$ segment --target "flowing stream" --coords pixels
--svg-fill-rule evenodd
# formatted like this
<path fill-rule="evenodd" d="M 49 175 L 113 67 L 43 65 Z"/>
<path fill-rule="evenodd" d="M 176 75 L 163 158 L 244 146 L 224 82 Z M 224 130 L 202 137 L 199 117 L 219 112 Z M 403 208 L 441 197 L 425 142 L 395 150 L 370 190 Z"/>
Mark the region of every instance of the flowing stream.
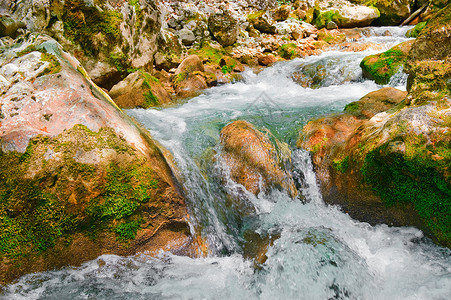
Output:
<path fill-rule="evenodd" d="M 279 63 L 256 74 L 249 70 L 244 72 L 242 82 L 215 87 L 183 104 L 163 109 L 137 109 L 126 112 L 143 124 L 162 145 L 172 153 L 189 206 L 193 231 L 201 228 L 201 234 L 209 244 L 209 254 L 203 258 L 192 258 L 163 253 L 154 258 L 143 255 L 131 257 L 104 255 L 79 267 L 26 275 L 17 282 L 6 287 L 0 297 L 4 299 L 451 299 L 451 251 L 433 244 L 419 229 L 408 227 L 373 226 L 352 219 L 338 207 L 324 205 L 308 153 L 295 147 L 299 131 L 311 118 L 343 110 L 344 106 L 381 87 L 362 78 L 359 64 L 364 56 L 382 51 L 370 49 L 360 53 L 328 51 L 320 55 Z M 292 172 L 305 199 L 292 199 L 284 192 L 274 191 L 269 195 L 254 196 L 229 179 L 225 184 L 218 179 L 226 170 L 220 165 L 219 131 L 227 124 L 236 119 L 247 120 L 261 129 L 266 127 L 279 139 L 292 147 Z M 250 231 L 273 240 L 267 251 L 267 260 L 256 268 L 253 261 L 244 255 L 246 236 Z M 382 44 L 387 49 L 405 40 L 404 35 L 408 28 L 387 27 L 371 29 L 371 36 L 363 40 Z M 253 213 L 243 216 L 241 209 L 228 206 L 225 194 L 235 194 L 247 199 Z M 406 76 L 400 72 L 389 85 L 405 90 Z M 296 75 L 317 77 L 303 85 L 296 82 Z M 316 76 L 320 69 L 322 76 Z"/>

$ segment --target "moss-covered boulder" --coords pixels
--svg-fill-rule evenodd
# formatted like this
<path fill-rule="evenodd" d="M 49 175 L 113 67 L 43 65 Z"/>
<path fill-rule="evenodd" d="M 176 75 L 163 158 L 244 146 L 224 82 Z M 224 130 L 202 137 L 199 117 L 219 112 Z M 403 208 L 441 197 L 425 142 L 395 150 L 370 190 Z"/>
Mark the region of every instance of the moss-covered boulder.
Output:
<path fill-rule="evenodd" d="M 420 33 L 414 43 L 405 63 L 405 71 L 409 74 L 408 85 L 409 96 L 408 101 L 413 104 L 419 104 L 431 101 L 440 101 L 445 97 L 450 97 L 451 93 L 451 4 L 437 13 L 435 17 L 431 19 Z"/>
<path fill-rule="evenodd" d="M 255 13 L 249 14 L 247 17 L 247 21 L 256 29 L 263 33 L 275 34 L 276 32 L 276 27 L 274 26 L 275 22 L 270 11 L 266 11 L 262 10 Z"/>
<path fill-rule="evenodd" d="M 211 15 L 208 19 L 208 27 L 210 31 L 217 41 L 224 47 L 232 45 L 237 41 L 238 33 L 238 29 L 237 20 L 227 11 L 223 13 L 219 13 Z"/>
<path fill-rule="evenodd" d="M 406 37 L 411 38 L 417 38 L 423 28 L 426 26 L 427 22 L 419 22 L 414 28 L 410 29 L 406 32 Z"/>
<path fill-rule="evenodd" d="M 53 37 L 66 49 L 75 55 L 96 83 L 104 88 L 109 89 L 128 74 L 128 69 L 139 68 L 145 68 L 151 65 L 158 46 L 157 41 L 161 29 L 160 12 L 156 2 L 140 0 L 134 1 L 120 1 L 110 0 L 100 1 L 66 0 L 44 1 L 24 0 L 26 1 L 15 1 L 14 5 L 9 5 L 5 8 L 8 14 L 14 19 L 25 24 L 30 32 L 45 33 Z"/>
<path fill-rule="evenodd" d="M 122 112 L 107 95 L 90 80 L 85 71 L 76 59 L 64 51 L 56 41 L 46 36 L 30 34 L 15 41 L 12 46 L 4 47 L 0 50 L 0 75 L 3 92 L 0 99 L 0 284 L 5 284 L 25 273 L 47 270 L 68 265 L 76 265 L 104 254 L 132 255 L 139 252 L 156 253 L 160 248 L 189 253 L 191 239 L 186 219 L 187 213 L 184 200 L 178 191 L 174 177 L 162 153 L 147 133 L 141 129 Z"/>
<path fill-rule="evenodd" d="M 395 75 L 404 64 L 406 62 L 407 56 L 414 42 L 412 39 L 411 41 L 407 41 L 397 45 L 390 49 L 382 53 L 365 57 L 360 64 L 360 66 L 362 69 L 364 77 L 374 80 L 378 84 L 385 84 L 389 83 L 393 75 Z"/>
<path fill-rule="evenodd" d="M 379 103 L 370 114 L 364 112 L 370 94 L 359 101 L 348 105 L 342 114 L 312 121 L 306 125 L 297 145 L 312 151 L 313 159 L 326 203 L 338 203 L 353 217 L 372 224 L 383 223 L 400 226 L 412 225 L 418 227 L 435 240 L 446 246 L 451 247 L 451 176 L 450 170 L 451 162 L 450 141 L 451 101 L 448 99 L 439 103 L 431 103 L 421 106 L 405 106 L 404 102 L 394 99 L 389 90 L 380 92 L 387 96 L 386 101 L 378 95 Z"/>
<path fill-rule="evenodd" d="M 146 108 L 173 103 L 172 102 L 172 98 L 159 79 L 144 71 L 138 71 L 128 75 L 123 81 L 122 81 L 117 84 L 110 90 L 109 94 L 116 104 L 121 108 Z"/>
<path fill-rule="evenodd" d="M 340 28 L 362 27 L 370 25 L 375 20 L 379 17 L 379 12 L 377 8 L 360 5 L 355 5 L 345 0 L 334 0 L 332 1 L 319 1 L 315 2 L 315 13 L 314 24 L 319 28 L 326 27 L 328 23 L 332 21 Z"/>
<path fill-rule="evenodd" d="M 229 172 L 228 176 L 235 182 L 244 186 L 246 190 L 256 195 L 260 193 L 266 194 L 270 192 L 272 188 L 283 190 L 293 197 L 297 197 L 297 191 L 293 180 L 291 176 L 285 168 L 291 159 L 291 154 L 287 145 L 279 141 L 271 135 L 273 142 L 271 141 L 269 131 L 265 134 L 259 131 L 251 124 L 245 121 L 239 120 L 229 124 L 221 130 L 220 137 L 221 145 L 222 149 L 220 158 L 225 167 Z"/>

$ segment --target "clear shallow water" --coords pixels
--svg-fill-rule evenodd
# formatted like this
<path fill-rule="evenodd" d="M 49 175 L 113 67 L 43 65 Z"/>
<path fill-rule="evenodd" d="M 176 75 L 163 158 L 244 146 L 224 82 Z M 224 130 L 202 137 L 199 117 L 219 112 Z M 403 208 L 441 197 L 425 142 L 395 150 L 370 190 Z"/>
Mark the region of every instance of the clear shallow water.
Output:
<path fill-rule="evenodd" d="M 213 88 L 182 105 L 158 110 L 131 110 L 127 112 L 145 126 L 159 142 L 173 154 L 191 211 L 193 228 L 200 228 L 211 249 L 208 257 L 195 259 L 164 253 L 155 258 L 145 256 L 125 257 L 105 255 L 80 267 L 26 275 L 16 283 L 6 287 L 0 298 L 5 299 L 262 299 L 449 299 L 451 288 L 451 251 L 432 244 L 418 229 L 389 227 L 385 225 L 373 226 L 352 219 L 337 207 L 325 205 L 322 201 L 308 153 L 294 149 L 292 157 L 292 170 L 306 200 L 292 199 L 282 192 L 276 191 L 269 195 L 256 197 L 248 193 L 242 193 L 242 187 L 228 180 L 225 184 L 218 179 L 224 171 L 220 163 L 213 163 L 213 156 L 221 151 L 218 146 L 219 132 L 226 124 L 237 119 L 246 119 L 261 128 L 266 127 L 281 140 L 294 146 L 299 130 L 310 118 L 342 110 L 347 103 L 357 100 L 366 94 L 379 88 L 376 84 L 362 79 L 358 65 L 363 57 L 376 52 L 369 50 L 362 53 L 327 52 L 319 56 L 282 63 L 266 69 L 257 75 L 246 70 L 243 82 Z M 251 231 L 273 238 L 273 244 L 268 247 L 266 261 L 256 269 L 252 260 L 244 258 L 245 234 Z M 328 73 L 317 89 L 303 88 L 292 80 L 292 74 L 303 68 L 326 63 Z M 376 37 L 369 38 L 385 44 L 387 49 L 403 40 L 404 28 L 378 28 L 373 30 Z M 245 215 L 227 204 L 225 193 L 240 195 L 253 211 Z M 405 87 L 405 76 L 401 75 L 391 85 Z M 393 33 L 391 37 L 379 36 L 387 30 Z"/>

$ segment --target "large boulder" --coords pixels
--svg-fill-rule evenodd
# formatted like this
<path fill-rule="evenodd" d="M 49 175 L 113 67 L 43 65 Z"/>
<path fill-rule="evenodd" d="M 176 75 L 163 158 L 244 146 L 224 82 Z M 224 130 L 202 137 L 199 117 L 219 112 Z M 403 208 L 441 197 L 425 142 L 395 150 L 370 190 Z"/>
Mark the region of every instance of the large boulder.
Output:
<path fill-rule="evenodd" d="M 146 132 L 141 129 L 117 107 L 104 91 L 94 84 L 76 59 L 63 50 L 56 41 L 46 36 L 30 34 L 17 40 L 11 45 L 0 50 L 0 81 L 2 88 L 0 99 L 0 252 L 0 284 L 5 284 L 25 273 L 47 270 L 69 265 L 77 265 L 103 254 L 132 255 L 139 252 L 156 253 L 161 249 L 184 253 L 192 253 L 189 246 L 191 242 L 185 203 L 178 191 L 174 177 L 162 153 Z"/>
<path fill-rule="evenodd" d="M 334 0 L 332 1 L 317 1 L 315 5 L 315 16 L 314 23 L 319 29 L 327 26 L 329 22 L 333 21 L 339 28 L 364 27 L 369 25 L 380 16 L 377 8 L 360 5 L 355 5 L 345 0 Z"/>
<path fill-rule="evenodd" d="M 349 1 L 358 4 L 371 5 L 377 8 L 380 13 L 380 17 L 373 22 L 372 25 L 380 26 L 384 26 L 399 25 L 410 16 L 411 13 L 416 1 L 412 0 L 399 0 L 395 1 L 391 0 L 351 0 Z"/>
<path fill-rule="evenodd" d="M 152 64 L 154 55 L 158 48 L 157 38 L 160 34 L 161 23 L 159 9 L 155 1 L 119 1 L 111 0 L 101 1 L 63 0 L 47 1 L 26 0 L 22 1 L 0 1 L 0 9 L 4 9 L 15 21 L 24 23 L 28 31 L 48 34 L 54 38 L 80 61 L 94 81 L 104 88 L 109 89 L 128 74 L 128 69 L 135 68 L 147 68 Z"/>
<path fill-rule="evenodd" d="M 170 94 L 166 90 L 158 78 L 148 73 L 141 71 L 137 71 L 130 74 L 122 81 L 117 84 L 110 90 L 109 95 L 120 108 L 147 108 L 171 103 L 172 101 Z"/>
<path fill-rule="evenodd" d="M 365 57 L 360 64 L 364 76 L 375 81 L 378 84 L 388 84 L 390 80 L 403 66 L 406 61 L 409 52 L 414 42 L 413 40 L 410 40 L 397 45 L 386 51 L 382 53 L 374 55 L 370 55 Z"/>
<path fill-rule="evenodd" d="M 403 226 L 412 225 L 421 228 L 429 236 L 442 245 L 451 247 L 451 153 L 448 148 L 451 143 L 450 127 L 451 116 L 449 38 L 450 4 L 435 16 L 422 31 L 413 45 L 408 57 L 406 68 L 411 77 L 406 100 L 395 104 L 403 96 L 398 92 L 383 93 L 389 97 L 385 100 L 379 95 L 368 95 L 358 102 L 349 104 L 344 114 L 311 121 L 306 126 L 297 145 L 313 152 L 313 160 L 326 202 L 340 204 L 353 218 L 372 223 L 384 223 Z M 373 101 L 367 102 L 370 96 L 384 102 L 376 106 Z M 369 103 L 376 111 L 366 112 Z M 387 104 L 393 106 L 382 112 Z"/>
<path fill-rule="evenodd" d="M 420 33 L 413 44 L 405 65 L 405 72 L 409 74 L 408 83 L 407 87 L 410 95 L 408 99 L 409 103 L 420 104 L 429 101 L 438 101 L 445 96 L 449 97 L 451 93 L 451 4 L 440 11 L 428 23 Z"/>
<path fill-rule="evenodd" d="M 397 226 L 415 226 L 443 245 L 451 247 L 451 155 L 449 149 L 451 142 L 450 130 L 451 110 L 451 102 L 449 97 L 444 97 L 435 103 L 431 102 L 420 106 L 406 106 L 404 102 L 399 102 L 406 94 L 401 92 L 395 92 L 390 88 L 366 96 L 359 101 L 349 104 L 343 114 L 314 120 L 308 123 L 301 134 L 298 146 L 310 150 L 323 194 L 324 200 L 328 203 L 340 204 L 353 218 L 373 224 L 384 223 Z"/>
<path fill-rule="evenodd" d="M 275 144 L 272 143 L 268 135 L 259 131 L 251 124 L 245 121 L 240 120 L 231 123 L 222 129 L 220 135 L 221 147 L 222 145 L 221 159 L 230 172 L 230 178 L 235 182 L 244 186 L 246 190 L 256 195 L 260 193 L 267 194 L 274 188 L 286 191 L 291 197 L 297 197 L 297 191 L 293 179 L 286 169 L 287 165 L 291 158 L 288 146 L 275 139 Z"/>
<path fill-rule="evenodd" d="M 218 13 L 213 15 L 209 17 L 208 22 L 208 26 L 210 31 L 217 41 L 224 47 L 232 45 L 237 41 L 238 33 L 238 29 L 237 22 L 231 14 L 226 12 L 227 13 Z"/>

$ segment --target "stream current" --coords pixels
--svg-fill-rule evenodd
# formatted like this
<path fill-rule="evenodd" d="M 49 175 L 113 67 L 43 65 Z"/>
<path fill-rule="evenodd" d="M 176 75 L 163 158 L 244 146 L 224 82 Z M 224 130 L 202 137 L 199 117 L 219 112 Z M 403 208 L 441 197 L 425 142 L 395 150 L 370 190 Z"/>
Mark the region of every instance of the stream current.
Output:
<path fill-rule="evenodd" d="M 363 79 L 359 65 L 364 56 L 382 51 L 369 49 L 358 53 L 333 50 L 315 56 L 278 63 L 257 74 L 247 69 L 243 74 L 243 81 L 212 88 L 185 103 L 162 109 L 134 109 L 126 112 L 144 125 L 156 140 L 173 155 L 190 211 L 192 230 L 199 228 L 210 249 L 205 258 L 191 258 L 163 252 L 156 258 L 143 255 L 131 257 L 104 255 L 81 266 L 27 275 L 6 287 L 0 295 L 2 299 L 451 299 L 451 250 L 434 245 L 420 230 L 410 227 L 373 226 L 352 219 L 338 207 L 324 204 L 319 189 L 308 153 L 295 147 L 300 129 L 312 118 L 343 110 L 344 106 L 381 87 L 371 81 Z M 214 155 L 220 155 L 219 132 L 226 124 L 239 119 L 247 120 L 260 129 L 267 128 L 280 140 L 286 142 L 292 149 L 292 171 L 304 197 L 303 201 L 291 198 L 284 192 L 274 191 L 269 195 L 254 196 L 248 192 L 243 195 L 252 206 L 253 213 L 244 217 L 226 202 L 226 194 L 242 192 L 242 187 L 229 180 L 225 184 L 218 179 L 224 170 Z M 251 231 L 264 236 L 278 236 L 267 250 L 267 260 L 256 269 L 253 261 L 243 256 L 244 232 Z M 409 27 L 370 28 L 371 35 L 359 42 L 375 42 L 387 49 L 405 40 L 405 33 Z M 295 74 L 316 74 L 322 72 L 321 78 L 316 78 L 303 86 L 295 82 Z M 405 90 L 406 76 L 400 71 L 388 85 Z"/>

